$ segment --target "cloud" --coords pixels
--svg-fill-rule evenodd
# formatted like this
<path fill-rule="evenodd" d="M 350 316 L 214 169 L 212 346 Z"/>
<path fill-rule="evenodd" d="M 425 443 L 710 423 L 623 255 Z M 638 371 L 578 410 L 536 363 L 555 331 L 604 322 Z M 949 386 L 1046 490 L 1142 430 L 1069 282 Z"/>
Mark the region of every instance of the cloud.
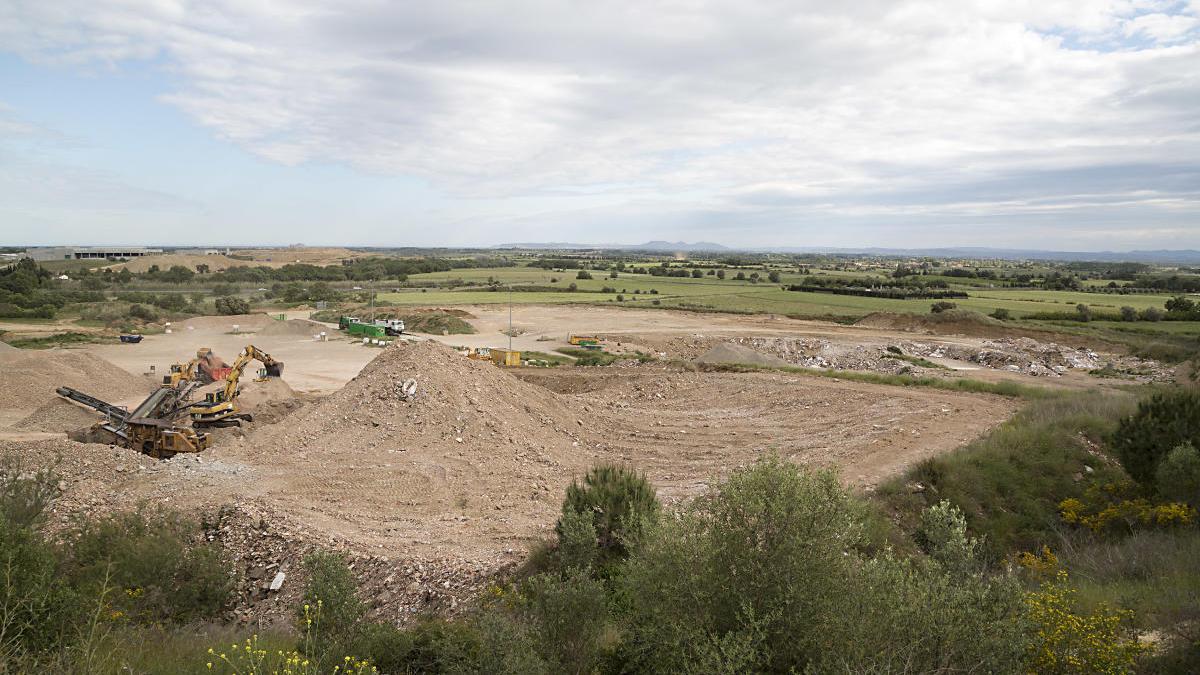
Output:
<path fill-rule="evenodd" d="M 1027 176 L 1146 164 L 1194 172 L 1199 159 L 1200 11 L 1195 4 L 1149 0 L 1052 0 L 829 3 L 802 1 L 545 3 L 537 0 L 472 4 L 370 0 L 58 0 L 10 0 L 0 7 L 0 45 L 35 62 L 116 66 L 131 60 L 153 60 L 171 72 L 175 88 L 161 97 L 218 136 L 276 163 L 334 162 L 372 173 L 417 175 L 458 198 L 477 199 L 610 192 L 632 205 L 696 194 L 705 203 L 742 208 L 751 194 L 772 201 L 775 214 L 801 207 L 835 214 L 912 201 L 910 193 L 951 210 L 966 202 L 1020 215 L 1026 202 L 1071 205 L 1092 186 L 1031 185 L 1016 199 L 990 193 L 998 183 Z M 1135 172 L 1122 193 L 1159 189 L 1153 175 Z M 1165 202 L 1145 199 L 1140 208 L 1153 210 L 1195 199 L 1164 192 Z"/>

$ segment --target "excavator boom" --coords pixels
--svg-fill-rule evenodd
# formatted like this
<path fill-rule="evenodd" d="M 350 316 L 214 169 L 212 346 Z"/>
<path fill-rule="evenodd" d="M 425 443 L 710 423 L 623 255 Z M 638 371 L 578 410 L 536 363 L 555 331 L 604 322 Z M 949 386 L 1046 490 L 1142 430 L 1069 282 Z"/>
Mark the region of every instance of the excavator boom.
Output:
<path fill-rule="evenodd" d="M 205 400 L 192 406 L 189 410 L 194 426 L 238 426 L 242 420 L 251 421 L 252 417 L 239 411 L 234 400 L 239 396 L 239 381 L 246 367 L 251 361 L 257 360 L 263 364 L 267 377 L 281 377 L 284 364 L 253 345 L 247 345 L 234 361 L 226 378 L 224 387 L 219 391 L 208 395 Z"/>

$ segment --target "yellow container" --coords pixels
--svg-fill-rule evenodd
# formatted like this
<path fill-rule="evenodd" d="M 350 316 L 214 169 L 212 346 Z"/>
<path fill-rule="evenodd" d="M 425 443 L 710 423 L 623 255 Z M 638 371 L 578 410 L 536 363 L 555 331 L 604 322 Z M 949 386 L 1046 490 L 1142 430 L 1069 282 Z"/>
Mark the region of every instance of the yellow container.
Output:
<path fill-rule="evenodd" d="M 492 360 L 497 366 L 510 367 L 520 366 L 521 361 L 520 357 L 521 351 L 512 351 L 504 349 L 492 349 L 491 354 Z"/>

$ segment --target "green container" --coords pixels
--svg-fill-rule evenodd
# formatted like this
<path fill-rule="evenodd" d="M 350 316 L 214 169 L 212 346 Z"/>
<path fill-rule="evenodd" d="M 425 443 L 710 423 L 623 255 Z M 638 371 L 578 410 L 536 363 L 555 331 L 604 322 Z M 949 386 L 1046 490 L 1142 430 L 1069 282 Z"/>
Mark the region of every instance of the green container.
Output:
<path fill-rule="evenodd" d="M 385 328 L 369 324 L 359 323 L 350 323 L 347 329 L 348 333 L 353 336 L 357 336 L 377 338 L 384 338 L 386 335 Z"/>

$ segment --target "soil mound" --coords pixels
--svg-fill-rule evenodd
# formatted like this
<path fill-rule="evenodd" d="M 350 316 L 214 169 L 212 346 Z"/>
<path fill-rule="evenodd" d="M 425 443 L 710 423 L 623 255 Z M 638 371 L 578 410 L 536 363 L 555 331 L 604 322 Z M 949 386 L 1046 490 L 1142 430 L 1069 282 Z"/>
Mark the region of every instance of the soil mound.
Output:
<path fill-rule="evenodd" d="M 19 349 L 5 342 L 0 341 L 0 352 L 5 352 L 16 351 Z"/>
<path fill-rule="evenodd" d="M 789 362 L 777 356 L 765 354 L 739 344 L 724 343 L 716 345 L 694 360 L 699 363 L 716 364 L 746 364 L 764 366 L 788 366 Z"/>
<path fill-rule="evenodd" d="M 32 431 L 49 432 L 70 432 L 95 424 L 103 419 L 100 415 L 64 399 L 56 398 L 45 403 L 39 407 L 31 414 L 16 423 L 13 428 Z"/>
<path fill-rule="evenodd" d="M 409 451 L 427 449 L 434 446 L 490 448 L 497 440 L 515 445 L 555 447 L 557 455 L 572 444 L 560 431 L 577 425 L 577 418 L 563 401 L 543 388 L 521 381 L 488 362 L 469 360 L 450 348 L 433 341 L 398 342 L 375 358 L 344 388 L 300 412 L 278 436 L 280 445 L 326 445 L 363 448 L 384 445 Z M 417 386 L 411 397 L 404 396 L 403 385 L 413 379 Z"/>
<path fill-rule="evenodd" d="M 250 442 L 233 445 L 227 450 L 236 461 L 253 465 L 267 477 L 259 486 L 283 507 L 311 526 L 354 539 L 368 547 L 405 548 L 418 545 L 422 556 L 467 559 L 496 556 L 498 544 L 531 535 L 555 522 L 562 486 L 597 460 L 596 448 L 589 448 L 584 435 L 599 434 L 603 423 L 547 389 L 520 380 L 488 362 L 472 361 L 438 342 L 426 341 L 388 346 L 341 390 L 300 408 L 276 424 L 255 428 Z"/>
<path fill-rule="evenodd" d="M 258 331 L 258 335 L 269 336 L 284 336 L 311 337 L 322 332 L 330 333 L 330 327 L 326 324 L 306 319 L 292 319 L 284 321 L 273 321 Z"/>
<path fill-rule="evenodd" d="M 62 386 L 71 387 L 105 400 L 112 402 L 149 393 L 154 386 L 146 379 L 132 374 L 93 354 L 61 350 L 17 350 L 0 354 L 0 369 L 4 386 L 0 388 L 0 408 L 32 409 L 47 401 L 57 399 L 56 388 Z"/>
<path fill-rule="evenodd" d="M 944 312 L 921 315 L 913 314 L 882 312 L 872 313 L 855 322 L 856 326 L 918 332 L 941 333 L 959 332 L 970 334 L 984 328 L 991 330 L 1004 326 L 1001 322 L 978 313 L 964 310 L 950 310 Z"/>
<path fill-rule="evenodd" d="M 244 376 L 239 385 L 240 391 L 238 398 L 238 405 L 244 409 L 252 412 L 258 406 L 279 401 L 289 401 L 296 398 L 296 393 L 283 379 L 275 377 L 268 378 L 264 381 L 253 381 L 249 376 Z"/>

